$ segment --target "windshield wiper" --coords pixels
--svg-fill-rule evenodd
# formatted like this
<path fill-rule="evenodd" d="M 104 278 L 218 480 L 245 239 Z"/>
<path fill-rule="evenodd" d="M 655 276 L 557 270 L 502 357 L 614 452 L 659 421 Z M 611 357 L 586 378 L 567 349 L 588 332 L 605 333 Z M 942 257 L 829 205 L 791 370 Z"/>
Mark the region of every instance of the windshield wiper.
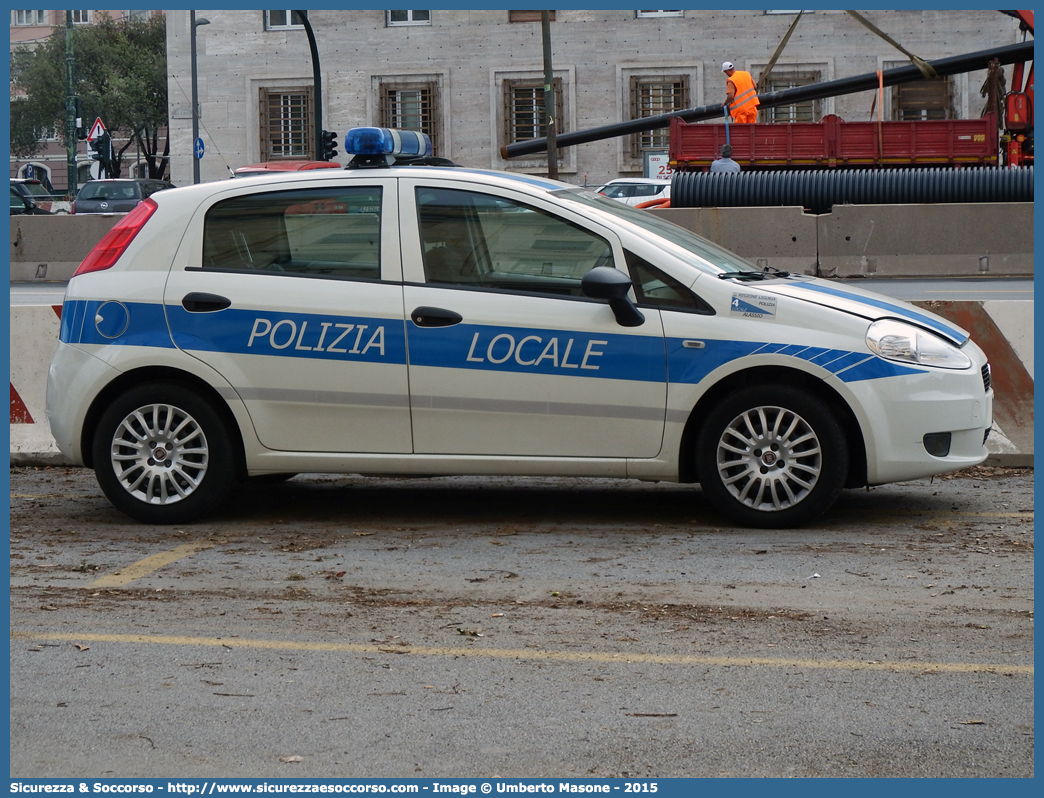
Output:
<path fill-rule="evenodd" d="M 789 272 L 780 270 L 774 267 L 767 266 L 761 271 L 722 272 L 717 275 L 719 279 L 759 280 L 775 278 L 784 278 L 790 276 Z"/>

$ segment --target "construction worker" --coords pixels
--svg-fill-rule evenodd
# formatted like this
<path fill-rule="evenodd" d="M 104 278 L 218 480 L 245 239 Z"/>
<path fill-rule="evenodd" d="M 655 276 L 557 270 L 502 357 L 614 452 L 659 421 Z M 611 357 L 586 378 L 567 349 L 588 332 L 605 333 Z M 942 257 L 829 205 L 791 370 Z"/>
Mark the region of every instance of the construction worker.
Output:
<path fill-rule="evenodd" d="M 722 65 L 722 71 L 726 76 L 726 101 L 724 105 L 731 114 L 734 123 L 755 123 L 757 119 L 757 108 L 759 101 L 756 92 L 756 84 L 749 72 L 736 69 L 731 61 L 725 61 Z"/>
<path fill-rule="evenodd" d="M 710 165 L 709 172 L 740 172 L 741 168 L 739 164 L 732 159 L 732 145 L 726 144 L 721 147 L 721 158 L 714 160 Z"/>

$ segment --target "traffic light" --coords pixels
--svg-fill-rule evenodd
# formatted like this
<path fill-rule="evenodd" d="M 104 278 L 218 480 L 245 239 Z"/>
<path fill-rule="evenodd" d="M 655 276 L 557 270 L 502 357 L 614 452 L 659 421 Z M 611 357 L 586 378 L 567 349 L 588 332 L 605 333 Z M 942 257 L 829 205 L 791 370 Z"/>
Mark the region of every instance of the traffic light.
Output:
<path fill-rule="evenodd" d="M 112 172 L 112 159 L 111 138 L 109 132 L 105 132 L 96 138 L 93 144 L 93 151 L 90 158 L 98 161 L 102 169 L 108 174 Z"/>
<path fill-rule="evenodd" d="M 337 149 L 337 132 L 322 130 L 322 149 L 321 160 L 328 161 L 334 160 L 338 154 Z"/>

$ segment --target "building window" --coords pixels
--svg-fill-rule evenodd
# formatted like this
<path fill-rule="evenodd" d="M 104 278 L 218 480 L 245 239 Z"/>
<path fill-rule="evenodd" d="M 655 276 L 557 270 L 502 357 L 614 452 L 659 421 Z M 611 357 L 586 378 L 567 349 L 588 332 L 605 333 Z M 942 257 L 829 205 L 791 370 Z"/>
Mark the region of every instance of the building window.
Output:
<path fill-rule="evenodd" d="M 509 10 L 509 23 L 532 22 L 541 22 L 543 13 L 539 10 Z M 552 9 L 549 13 L 549 21 L 554 22 L 556 18 L 556 12 Z"/>
<path fill-rule="evenodd" d="M 72 22 L 75 24 L 88 24 L 91 22 L 92 14 L 90 10 L 71 10 Z"/>
<path fill-rule="evenodd" d="M 922 79 L 892 86 L 892 119 L 900 121 L 944 120 L 953 118 L 953 84 L 950 76 L 931 79 Z"/>
<path fill-rule="evenodd" d="M 138 20 L 148 20 L 152 12 L 149 10 L 129 10 L 125 12 L 127 18 Z"/>
<path fill-rule="evenodd" d="M 265 10 L 265 30 L 303 29 L 303 21 L 297 11 L 291 10 Z"/>
<path fill-rule="evenodd" d="M 47 12 L 44 10 L 12 10 L 12 25 L 19 26 L 29 26 L 42 25 L 46 24 L 46 16 Z"/>
<path fill-rule="evenodd" d="M 689 80 L 687 75 L 675 76 L 631 76 L 630 81 L 630 119 L 637 119 L 656 116 L 689 107 Z M 669 127 L 633 134 L 631 144 L 632 156 L 639 157 L 644 150 L 668 150 Z"/>
<path fill-rule="evenodd" d="M 508 143 L 536 138 L 541 138 L 547 136 L 547 116 L 545 106 L 544 84 L 542 79 L 505 80 L 506 103 L 505 107 L 506 139 Z M 562 79 L 554 78 L 553 88 L 555 100 L 556 134 L 563 132 L 563 119 Z"/>
<path fill-rule="evenodd" d="M 386 12 L 386 22 L 387 26 L 431 25 L 430 10 L 390 10 Z"/>
<path fill-rule="evenodd" d="M 314 144 L 315 140 L 313 91 L 311 86 L 302 88 L 286 89 L 260 88 L 260 152 L 262 161 L 286 159 L 314 159 Z"/>
<path fill-rule="evenodd" d="M 819 100 L 809 100 L 797 104 L 773 107 L 765 109 L 759 108 L 759 122 L 814 122 L 819 121 L 821 114 Z M 768 93 L 809 85 L 820 81 L 820 72 L 811 72 L 771 73 L 763 92 Z"/>
<path fill-rule="evenodd" d="M 379 114 L 380 126 L 389 128 L 424 132 L 432 142 L 433 155 L 441 155 L 440 151 L 438 85 L 435 81 L 423 83 L 382 82 L 379 91 Z"/>
<path fill-rule="evenodd" d="M 674 17 L 682 17 L 684 13 L 682 10 L 637 10 L 636 13 L 637 18 L 651 18 Z"/>

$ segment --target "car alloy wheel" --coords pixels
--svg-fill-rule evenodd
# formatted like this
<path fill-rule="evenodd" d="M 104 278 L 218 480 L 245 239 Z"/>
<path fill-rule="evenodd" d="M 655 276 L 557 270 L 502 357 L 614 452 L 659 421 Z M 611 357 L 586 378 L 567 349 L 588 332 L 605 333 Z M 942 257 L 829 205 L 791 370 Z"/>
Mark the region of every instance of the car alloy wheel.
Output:
<path fill-rule="evenodd" d="M 710 499 L 720 511 L 742 523 L 762 527 L 785 527 L 804 523 L 818 516 L 833 504 L 842 489 L 847 473 L 848 458 L 844 435 L 834 415 L 823 402 L 792 387 L 767 385 L 743 389 L 725 398 L 710 414 L 700 436 L 697 455 L 700 480 Z"/>
<path fill-rule="evenodd" d="M 180 523 L 207 511 L 227 495 L 235 476 L 233 448 L 226 425 L 208 402 L 190 389 L 174 383 L 150 383 L 132 389 L 115 400 L 101 417 L 96 431 L 93 450 L 95 471 L 106 495 L 117 507 L 133 517 L 148 523 Z"/>
<path fill-rule="evenodd" d="M 179 408 L 168 404 L 154 403 L 134 409 L 118 426 L 113 437 L 110 452 L 110 461 L 119 481 L 126 491 L 139 500 L 149 504 L 167 505 L 180 501 L 195 492 L 205 477 L 209 463 L 209 451 L 206 437 L 198 421 Z"/>

